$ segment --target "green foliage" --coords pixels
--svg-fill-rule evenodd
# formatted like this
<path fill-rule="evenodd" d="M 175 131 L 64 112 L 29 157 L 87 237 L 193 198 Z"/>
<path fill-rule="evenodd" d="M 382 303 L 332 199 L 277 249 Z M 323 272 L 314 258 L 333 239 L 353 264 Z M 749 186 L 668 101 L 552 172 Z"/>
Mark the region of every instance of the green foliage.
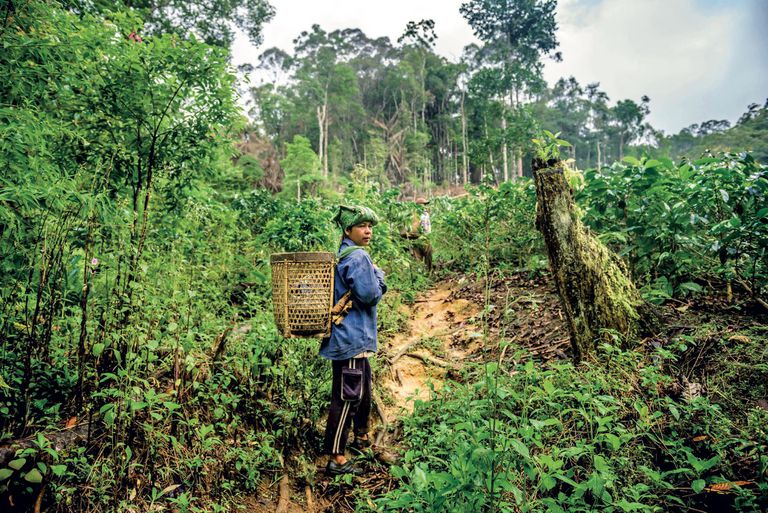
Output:
<path fill-rule="evenodd" d="M 179 0 L 167 0 L 161 4 L 148 0 L 120 0 L 116 2 L 101 0 L 62 0 L 62 5 L 76 13 L 99 15 L 109 18 L 117 11 L 135 10 L 148 24 L 153 34 L 175 34 L 184 38 L 193 32 L 207 44 L 229 46 L 234 40 L 233 24 L 246 33 L 253 44 L 258 45 L 262 39 L 262 25 L 274 16 L 274 8 L 265 0 L 217 0 L 203 4 L 191 3 Z"/>
<path fill-rule="evenodd" d="M 690 508 L 706 509 L 714 494 L 704 492 L 704 487 L 720 482 L 758 479 L 765 464 L 760 455 L 766 450 L 766 441 L 755 421 L 723 417 L 718 406 L 701 397 L 685 404 L 664 394 L 671 382 L 660 363 L 655 364 L 636 353 L 624 353 L 606 345 L 607 361 L 578 369 L 569 364 L 555 364 L 543 370 L 531 361 L 517 366 L 511 376 L 492 363 L 478 370 L 476 384 L 447 386 L 429 402 L 416 402 L 413 416 L 406 419 L 404 427 L 408 448 L 401 463 L 391 469 L 400 485 L 375 502 L 375 511 L 439 512 L 512 511 L 661 511 Z M 746 487 L 736 490 L 735 510 L 750 511 L 767 498 L 763 489 Z M 664 352 L 653 359 L 674 363 L 674 355 Z M 695 441 L 705 433 L 706 444 Z M 361 504 L 357 511 L 372 510 Z"/>
<path fill-rule="evenodd" d="M 187 502 L 190 510 L 206 509 L 201 502 L 219 499 L 236 489 L 253 489 L 266 472 L 274 470 L 282 449 L 251 405 L 262 391 L 251 379 L 252 346 L 264 345 L 255 368 L 276 355 L 277 335 L 256 329 L 244 344 L 242 334 L 229 336 L 235 315 L 228 292 L 239 280 L 259 276 L 255 268 L 263 257 L 254 247 L 247 224 L 274 217 L 273 201 L 242 213 L 237 206 L 252 206 L 225 188 L 243 184 L 228 161 L 233 151 L 228 131 L 239 124 L 226 51 L 172 36 L 144 37 L 141 42 L 126 35 L 143 24 L 134 15 L 114 13 L 110 22 L 86 15 L 79 18 L 45 2 L 26 2 L 5 20 L 0 70 L 13 79 L 3 82 L 0 206 L 0 324 L 2 347 L 0 354 L 0 433 L 12 440 L 33 430 L 39 433 L 37 446 L 18 453 L 17 469 L 2 469 L 1 493 L 10 493 L 22 504 L 33 499 L 43 481 L 60 511 L 122 511 L 137 507 L 148 510 Z M 56 429 L 72 415 L 80 422 L 93 421 L 91 432 L 100 432 L 99 447 L 52 449 L 43 433 Z M 228 341 L 228 351 L 216 355 L 211 347 Z M 258 282 L 253 294 L 264 300 L 266 286 Z"/>
<path fill-rule="evenodd" d="M 280 162 L 285 174 L 283 193 L 288 197 L 295 196 L 299 202 L 302 198 L 302 190 L 305 197 L 310 197 L 316 195 L 318 185 L 321 179 L 320 171 L 321 165 L 317 156 L 311 147 L 310 141 L 306 137 L 295 135 L 292 143 L 286 143 L 286 157 Z"/>
<path fill-rule="evenodd" d="M 449 262 L 453 268 L 463 270 L 474 270 L 482 261 L 494 266 L 515 266 L 519 269 L 541 270 L 542 241 L 535 227 L 535 208 L 536 196 L 534 182 L 528 178 L 515 182 L 502 183 L 497 189 L 486 185 L 468 188 L 469 195 L 459 199 L 436 201 L 433 210 L 432 220 L 434 229 L 433 237 L 436 256 Z"/>
<path fill-rule="evenodd" d="M 727 120 L 711 120 L 689 126 L 672 135 L 660 137 L 658 141 L 658 148 L 648 148 L 644 150 L 651 156 L 670 156 L 676 158 L 685 156 L 694 159 L 706 152 L 732 152 L 749 151 L 759 162 L 764 163 L 768 161 L 768 145 L 765 134 L 768 129 L 768 101 L 762 106 L 755 103 L 749 105 L 747 110 L 733 127 Z"/>
<path fill-rule="evenodd" d="M 330 208 L 324 205 L 317 199 L 309 199 L 296 203 L 282 203 L 279 215 L 269 220 L 260 235 L 260 239 L 264 245 L 277 252 L 309 251 L 322 250 L 335 252 L 334 244 L 338 230 L 331 220 L 333 214 Z"/>
<path fill-rule="evenodd" d="M 537 158 L 544 162 L 551 160 L 559 160 L 561 154 L 560 147 L 571 147 L 571 144 L 566 141 L 559 138 L 560 134 L 559 132 L 554 134 L 547 130 L 543 130 L 540 137 L 532 139 L 534 146 L 535 153 Z"/>
<path fill-rule="evenodd" d="M 250 492 L 285 469 L 311 482 L 329 384 L 329 365 L 316 357 L 317 340 L 283 340 L 273 328 L 268 275 L 268 254 L 279 251 L 336 250 L 340 234 L 330 221 L 336 201 L 367 204 L 381 215 L 369 253 L 386 272 L 390 290 L 379 307 L 380 334 L 395 334 L 406 322 L 401 307 L 429 285 L 429 276 L 411 254 L 414 242 L 402 236 L 417 208 L 384 183 L 410 181 L 420 189 L 459 171 L 447 147 L 457 147 L 456 88 L 461 66 L 450 64 L 428 50 L 430 23 L 410 27 L 423 44 L 396 48 L 354 30 L 306 33 L 297 41 L 294 91 L 262 90 L 263 130 L 277 138 L 304 134 L 286 145 L 287 199 L 251 188 L 267 167 L 242 156 L 235 165 L 231 134 L 242 127 L 233 96 L 234 81 L 226 51 L 178 35 L 189 27 L 191 12 L 180 6 L 175 28 L 153 18 L 149 37 L 135 11 L 106 13 L 106 3 L 66 3 L 77 15 L 44 1 L 17 3 L 1 28 L 0 140 L 0 439 L 31 439 L 0 472 L 0 492 L 29 505 L 42 489 L 45 503 L 57 511 L 225 511 L 236 493 Z M 378 501 L 389 510 L 468 511 L 522 507 L 523 501 L 555 511 L 610 507 L 631 511 L 688 504 L 703 510 L 706 487 L 722 479 L 753 479 L 751 472 L 765 472 L 764 411 L 750 411 L 729 424 L 720 407 L 701 397 L 687 405 L 659 392 L 668 382 L 651 359 L 605 350 L 615 360 L 608 372 L 599 367 L 581 374 L 567 364 L 540 371 L 522 365 L 513 377 L 488 366 L 477 384 L 447 388 L 437 403 L 416 405 L 419 417 L 405 422 L 412 447 L 395 473 L 404 485 Z M 579 196 L 588 221 L 630 260 L 637 275 L 661 295 L 696 293 L 715 278 L 746 282 L 760 295 L 765 287 L 766 170 L 750 157 L 729 155 L 680 165 L 640 160 L 590 173 Z M 472 187 L 465 198 L 433 200 L 433 244 L 437 259 L 454 269 L 475 271 L 511 267 L 539 272 L 545 263 L 534 223 L 535 191 L 529 180 Z M 504 144 L 528 139 L 533 120 L 528 109 L 504 113 L 494 96 L 512 76 L 490 74 L 474 82 L 481 101 L 468 101 L 473 162 L 491 169 L 493 154 Z M 766 393 L 759 332 L 748 346 L 722 345 L 727 354 L 749 362 L 749 370 L 727 361 L 709 385 L 722 395 L 722 408 L 738 412 L 738 399 L 727 385 L 742 376 L 741 395 Z M 343 191 L 311 190 L 321 166 L 312 148 L 323 128 L 315 116 L 324 103 L 329 108 L 323 151 Z M 90 446 L 58 446 L 51 441 L 70 418 L 91 424 Z M 761 489 L 737 490 L 739 508 L 759 508 Z M 292 181 L 316 197 L 293 201 Z M 372 111 L 377 122 L 369 132 L 357 129 Z M 704 446 L 690 444 L 690 434 L 711 436 Z M 264 19 L 266 2 L 247 2 Z M 245 3 L 212 4 L 216 13 Z M 626 382 L 642 384 L 629 393 Z"/>
<path fill-rule="evenodd" d="M 637 280 L 649 286 L 647 297 L 660 300 L 673 295 L 701 292 L 706 280 L 737 281 L 751 284 L 758 294 L 768 278 L 768 269 L 765 264 L 768 238 L 768 170 L 748 155 L 725 154 L 720 158 L 704 158 L 675 165 L 671 160 L 636 159 L 628 157 L 623 164 L 585 172 L 585 186 L 577 195 L 578 202 L 585 208 L 585 221 L 596 230 L 605 241 L 627 258 Z"/>

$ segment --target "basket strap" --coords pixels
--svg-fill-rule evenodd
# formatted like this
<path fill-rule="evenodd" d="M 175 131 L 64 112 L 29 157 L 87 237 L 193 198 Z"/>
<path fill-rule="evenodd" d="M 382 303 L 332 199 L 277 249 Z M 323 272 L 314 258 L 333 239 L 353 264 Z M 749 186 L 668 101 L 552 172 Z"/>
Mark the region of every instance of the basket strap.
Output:
<path fill-rule="evenodd" d="M 336 262 L 337 264 L 347 256 L 353 252 L 358 249 L 362 250 L 362 247 L 358 246 L 349 246 L 343 250 L 337 255 Z"/>
<path fill-rule="evenodd" d="M 341 324 L 352 307 L 353 303 L 351 299 L 351 289 L 347 291 L 331 309 L 331 314 L 332 322 L 337 325 Z M 340 263 L 345 258 L 356 250 L 363 249 L 359 246 L 350 246 L 338 253 L 336 260 L 336 264 Z M 339 276 L 343 282 L 344 281 L 343 277 Z"/>

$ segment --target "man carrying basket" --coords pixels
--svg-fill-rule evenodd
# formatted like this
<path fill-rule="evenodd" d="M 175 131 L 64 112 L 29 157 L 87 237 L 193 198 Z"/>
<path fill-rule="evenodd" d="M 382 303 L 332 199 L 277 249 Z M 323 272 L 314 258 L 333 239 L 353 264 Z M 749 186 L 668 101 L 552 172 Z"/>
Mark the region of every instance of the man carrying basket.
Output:
<path fill-rule="evenodd" d="M 384 280 L 384 272 L 374 265 L 368 253 L 361 249 L 370 243 L 378 217 L 371 209 L 361 206 L 341 206 L 333 221 L 342 229 L 342 239 L 338 254 L 334 285 L 334 304 L 348 300 L 351 304 L 343 320 L 332 323 L 331 335 L 321 343 L 320 355 L 332 361 L 333 375 L 331 401 L 324 442 L 324 451 L 330 456 L 326 469 L 329 475 L 352 474 L 360 475 L 363 471 L 345 458 L 345 448 L 350 427 L 353 423 L 355 439 L 353 446 L 358 449 L 370 446 L 368 421 L 371 408 L 371 394 L 372 376 L 368 358 L 377 351 L 377 315 L 376 306 L 387 289 Z"/>

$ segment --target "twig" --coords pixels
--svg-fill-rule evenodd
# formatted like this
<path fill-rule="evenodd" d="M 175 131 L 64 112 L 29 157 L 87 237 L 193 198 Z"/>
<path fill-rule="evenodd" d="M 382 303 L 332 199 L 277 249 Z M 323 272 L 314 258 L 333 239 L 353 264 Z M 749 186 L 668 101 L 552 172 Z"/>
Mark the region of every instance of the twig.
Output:
<path fill-rule="evenodd" d="M 501 366 L 503 360 L 507 349 L 508 347 L 508 345 L 504 345 L 504 347 L 503 347 L 500 355 L 498 364 Z"/>

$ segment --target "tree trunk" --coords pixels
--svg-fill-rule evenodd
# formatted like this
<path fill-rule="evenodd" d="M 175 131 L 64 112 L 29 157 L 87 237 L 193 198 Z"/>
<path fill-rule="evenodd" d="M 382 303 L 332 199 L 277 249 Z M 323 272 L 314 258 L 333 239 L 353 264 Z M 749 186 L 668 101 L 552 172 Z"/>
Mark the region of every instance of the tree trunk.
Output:
<path fill-rule="evenodd" d="M 324 142 L 325 134 L 325 119 L 327 115 L 327 103 L 325 103 L 321 106 L 318 106 L 316 110 L 317 112 L 318 129 L 319 133 L 318 148 L 318 156 L 321 163 L 325 162 L 324 161 L 324 150 L 325 146 Z M 323 169 L 323 177 L 325 177 L 325 169 Z"/>
<path fill-rule="evenodd" d="M 624 138 L 624 134 L 622 133 L 620 134 L 619 147 L 619 161 L 623 160 L 623 154 Z"/>
<path fill-rule="evenodd" d="M 502 114 L 501 125 L 504 139 L 503 140 L 502 152 L 503 160 L 502 167 L 503 165 L 503 181 L 508 181 L 509 179 L 508 149 L 507 145 L 506 136 L 507 125 L 506 118 Z"/>
<path fill-rule="evenodd" d="M 570 188 L 564 175 L 565 163 L 555 161 L 543 162 L 536 159 L 533 164 L 537 195 L 536 225 L 543 234 L 547 250 L 550 266 L 566 317 L 575 359 L 579 362 L 594 353 L 599 341 L 612 341 L 611 334 L 620 334 L 623 348 L 629 348 L 641 332 L 655 332 L 660 324 L 651 306 L 644 301 L 628 276 L 623 261 L 589 232 L 579 219 Z"/>
<path fill-rule="evenodd" d="M 329 175 L 329 166 L 328 162 L 329 158 L 328 153 L 329 131 L 329 117 L 326 112 L 324 123 L 324 129 L 325 133 L 324 137 L 323 160 L 323 177 L 327 178 Z"/>
<path fill-rule="evenodd" d="M 468 182 L 468 169 L 469 165 L 468 160 L 467 127 L 466 116 L 464 106 L 464 100 L 465 94 L 462 90 L 461 103 L 461 114 L 462 136 L 462 154 L 463 176 L 463 183 L 465 186 Z"/>
<path fill-rule="evenodd" d="M 600 142 L 598 141 L 596 142 L 597 160 L 597 168 L 599 171 L 602 167 L 601 155 L 600 146 Z"/>

